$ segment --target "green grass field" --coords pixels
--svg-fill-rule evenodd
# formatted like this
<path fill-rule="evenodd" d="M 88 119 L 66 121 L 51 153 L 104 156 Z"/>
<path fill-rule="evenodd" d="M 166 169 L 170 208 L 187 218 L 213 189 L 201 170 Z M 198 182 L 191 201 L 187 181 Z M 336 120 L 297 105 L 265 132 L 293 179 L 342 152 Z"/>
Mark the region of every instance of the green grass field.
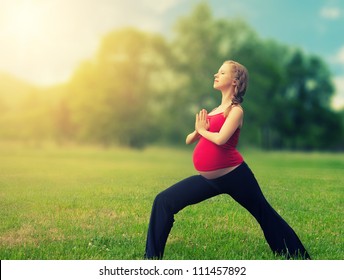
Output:
<path fill-rule="evenodd" d="M 81 259 L 143 259 L 146 233 L 153 199 L 158 192 L 186 177 L 195 174 L 191 159 L 191 150 L 180 150 L 169 148 L 149 148 L 143 151 L 136 151 L 124 149 L 104 149 L 92 147 L 70 147 L 58 148 L 50 146 L 39 149 L 2 143 L 0 150 L 0 259 Z M 255 174 L 268 201 L 295 230 L 314 259 L 327 260 L 344 260 L 343 224 L 344 154 L 272 152 L 242 151 L 244 157 Z M 270 250 L 256 221 L 228 196 L 222 195 L 184 209 L 176 215 L 174 226 L 169 237 L 165 253 L 165 259 L 226 259 L 247 260 L 276 259 Z"/>

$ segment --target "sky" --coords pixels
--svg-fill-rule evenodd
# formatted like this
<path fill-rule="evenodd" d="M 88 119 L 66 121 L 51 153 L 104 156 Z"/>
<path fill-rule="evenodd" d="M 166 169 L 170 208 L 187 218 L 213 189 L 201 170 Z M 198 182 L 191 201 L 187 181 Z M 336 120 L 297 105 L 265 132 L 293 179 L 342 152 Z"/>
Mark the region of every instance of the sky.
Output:
<path fill-rule="evenodd" d="M 167 35 L 172 33 L 174 24 L 179 17 L 190 14 L 194 6 L 198 4 L 200 0 L 54 0 L 0 0 L 0 71 L 9 73 L 34 84 L 46 86 L 65 82 L 81 62 L 92 57 L 98 49 L 101 38 L 110 31 L 127 26 L 133 26 L 146 31 L 159 33 Z M 261 38 L 272 39 L 284 44 L 299 47 L 307 53 L 321 56 L 328 65 L 333 75 L 333 81 L 336 87 L 336 93 L 333 100 L 333 107 L 338 108 L 344 106 L 344 1 L 340 0 L 205 0 L 211 8 L 215 17 L 226 18 L 230 19 L 239 17 L 248 22 Z"/>

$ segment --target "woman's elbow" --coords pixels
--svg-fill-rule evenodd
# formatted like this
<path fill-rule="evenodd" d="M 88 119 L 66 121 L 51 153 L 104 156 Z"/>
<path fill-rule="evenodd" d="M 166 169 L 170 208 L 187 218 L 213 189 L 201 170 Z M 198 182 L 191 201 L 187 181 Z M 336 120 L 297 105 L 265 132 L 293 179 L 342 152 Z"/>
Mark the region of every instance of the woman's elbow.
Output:
<path fill-rule="evenodd" d="M 220 137 L 217 139 L 216 138 L 215 144 L 220 146 L 225 144 L 227 141 L 227 139 Z"/>
<path fill-rule="evenodd" d="M 188 145 L 192 144 L 194 140 L 189 136 L 185 138 L 187 139 L 185 141 L 186 145 Z"/>

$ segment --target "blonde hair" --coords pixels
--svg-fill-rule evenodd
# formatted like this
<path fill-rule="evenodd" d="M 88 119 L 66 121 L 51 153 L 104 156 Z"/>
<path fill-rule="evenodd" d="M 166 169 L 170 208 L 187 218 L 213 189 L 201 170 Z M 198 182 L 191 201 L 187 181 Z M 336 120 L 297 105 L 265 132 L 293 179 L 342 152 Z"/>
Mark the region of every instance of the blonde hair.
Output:
<path fill-rule="evenodd" d="M 248 83 L 248 72 L 246 68 L 246 67 L 235 61 L 231 60 L 228 60 L 223 63 L 227 63 L 232 65 L 232 70 L 234 74 L 234 78 L 235 78 L 237 82 L 234 91 L 235 89 L 234 97 L 233 97 L 231 105 L 225 110 L 224 115 L 227 117 L 233 105 L 238 105 L 242 103 L 243 101 L 243 96 L 245 95 Z"/>

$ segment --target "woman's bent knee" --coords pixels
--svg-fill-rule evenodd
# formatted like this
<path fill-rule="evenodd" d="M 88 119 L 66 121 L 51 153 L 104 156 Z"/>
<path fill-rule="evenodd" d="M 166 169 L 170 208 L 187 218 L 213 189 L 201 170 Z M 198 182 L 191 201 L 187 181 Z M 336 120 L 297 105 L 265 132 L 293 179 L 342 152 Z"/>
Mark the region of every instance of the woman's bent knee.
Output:
<path fill-rule="evenodd" d="M 173 199 L 167 192 L 163 191 L 164 192 L 161 192 L 155 197 L 154 204 L 160 211 L 165 211 L 169 213 L 175 214 L 179 210 L 175 209 L 176 204 Z"/>

